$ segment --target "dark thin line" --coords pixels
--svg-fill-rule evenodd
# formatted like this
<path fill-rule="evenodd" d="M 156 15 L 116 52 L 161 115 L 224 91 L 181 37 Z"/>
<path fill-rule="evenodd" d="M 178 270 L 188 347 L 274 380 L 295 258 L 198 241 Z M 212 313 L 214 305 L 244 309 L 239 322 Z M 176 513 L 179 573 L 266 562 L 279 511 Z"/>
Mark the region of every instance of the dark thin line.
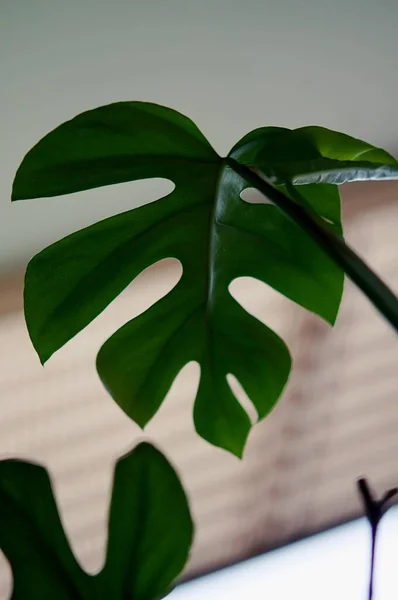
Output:
<path fill-rule="evenodd" d="M 370 574 L 369 583 L 368 596 L 368 600 L 372 600 L 373 596 L 374 578 L 375 555 L 376 542 L 377 532 L 377 525 L 372 528 L 371 534 L 372 538 L 371 547 L 371 555 Z"/>
<path fill-rule="evenodd" d="M 271 184 L 262 173 L 258 173 L 252 168 L 239 163 L 233 159 L 228 158 L 229 165 L 243 178 L 254 186 L 269 199 L 294 222 L 311 236 L 316 242 L 329 256 L 335 263 L 339 265 L 352 280 L 364 293 L 370 299 L 373 304 L 390 323 L 398 333 L 398 299 L 393 293 L 381 280 L 353 251 L 343 240 L 329 229 L 322 220 L 307 204 L 303 206 L 304 199 L 298 193 L 294 185 L 286 184 L 287 189 L 298 201 L 292 200 Z"/>
<path fill-rule="evenodd" d="M 282 246 L 282 252 L 278 252 L 279 246 L 273 244 L 272 249 L 275 255 L 277 255 L 278 259 L 282 261 L 290 267 L 293 263 L 296 270 L 308 277 L 308 275 L 313 276 L 315 275 L 308 269 L 304 269 L 310 264 L 303 261 L 297 261 L 297 254 L 288 257 L 288 259 L 283 255 L 283 251 L 286 251 L 286 248 Z M 228 223 L 218 220 L 217 225 L 222 228 L 222 227 L 231 229 L 249 237 L 263 244 L 268 242 L 266 238 L 258 233 L 252 231 L 240 225 L 232 225 Z"/>
<path fill-rule="evenodd" d="M 137 559 L 137 555 L 139 555 L 139 546 L 141 545 L 143 536 L 142 533 L 145 531 L 148 519 L 148 512 L 145 508 L 146 503 L 144 499 L 148 497 L 148 478 L 147 473 L 141 463 L 140 468 L 140 481 L 137 487 L 139 492 L 138 513 L 139 515 L 137 527 L 136 525 L 133 537 L 130 533 L 130 554 L 122 588 L 122 600 L 134 600 L 133 593 L 133 589 L 137 583 L 137 579 L 136 575 L 138 570 Z"/>
<path fill-rule="evenodd" d="M 188 314 L 169 335 L 166 342 L 162 346 L 159 352 L 155 358 L 150 368 L 147 372 L 144 378 L 137 391 L 137 394 L 141 393 L 143 388 L 147 384 L 148 378 L 151 373 L 153 378 L 153 373 L 156 365 L 162 357 L 165 351 L 173 340 L 177 333 L 186 326 L 189 321 L 205 306 L 205 303 L 200 303 L 200 305 L 195 307 L 195 309 Z M 172 294 L 172 292 L 176 290 L 179 284 L 169 292 L 168 296 Z M 132 322 L 140 316 L 133 318 L 131 322 Z M 185 364 L 187 364 L 191 359 L 187 359 Z M 106 346 L 107 342 L 105 342 L 104 347 Z M 150 311 L 152 307 L 149 309 Z"/>
<path fill-rule="evenodd" d="M 93 268 L 76 282 L 59 304 L 48 314 L 45 322 L 40 329 L 41 334 L 48 326 L 48 322 L 53 321 L 55 316 L 62 310 L 65 304 L 69 303 L 76 291 L 81 286 L 87 286 L 87 280 L 93 278 L 97 272 L 102 270 L 105 264 L 115 256 L 127 248 L 132 244 L 135 245 L 140 239 L 153 232 L 159 227 L 163 227 L 165 223 L 181 216 L 202 206 L 207 206 L 209 202 L 200 202 L 180 210 L 177 210 L 161 220 L 152 224 L 144 230 L 140 232 L 135 236 L 130 237 L 124 242 L 118 245 L 99 262 L 95 264 Z M 123 222 L 123 217 L 137 209 L 130 209 L 130 210 L 105 220 L 106 221 L 120 218 Z M 101 221 L 80 231 L 73 235 L 78 235 L 103 223 L 103 221 Z M 136 278 L 134 277 L 122 287 L 122 291 Z M 174 194 L 174 190 L 168 195 L 158 200 L 170 198 Z M 105 308 L 114 300 L 110 300 L 104 308 Z M 95 316 L 89 322 L 94 321 Z M 47 251 L 43 249 L 43 253 Z M 106 232 L 109 234 L 109 230 Z M 144 267 L 141 272 L 145 269 Z"/>

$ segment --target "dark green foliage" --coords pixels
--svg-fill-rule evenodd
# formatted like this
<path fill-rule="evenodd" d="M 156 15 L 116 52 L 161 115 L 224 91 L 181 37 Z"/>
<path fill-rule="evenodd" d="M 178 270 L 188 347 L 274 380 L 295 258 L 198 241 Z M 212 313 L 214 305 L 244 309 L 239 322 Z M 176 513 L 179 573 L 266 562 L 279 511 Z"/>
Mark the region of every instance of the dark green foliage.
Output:
<path fill-rule="evenodd" d="M 92 576 L 83 571 L 73 556 L 61 524 L 48 475 L 45 469 L 37 465 L 16 460 L 0 461 L 0 547 L 10 562 L 14 578 L 12 600 L 157 600 L 165 595 L 186 562 L 192 541 L 193 527 L 185 494 L 174 470 L 159 451 L 147 443 L 142 443 L 118 462 L 115 469 L 113 490 L 109 517 L 107 553 L 105 566 L 99 574 Z"/>
<path fill-rule="evenodd" d="M 165 257 L 175 257 L 181 261 L 184 275 L 174 289 L 163 299 L 115 333 L 100 350 L 97 361 L 98 374 L 115 400 L 132 419 L 143 427 L 154 416 L 178 372 L 189 360 L 199 361 L 202 370 L 194 411 L 195 428 L 206 440 L 241 456 L 250 427 L 249 418 L 230 390 L 226 377 L 229 372 L 237 377 L 256 408 L 259 420 L 273 408 L 288 378 L 291 364 L 288 348 L 276 334 L 247 313 L 230 295 L 227 287 L 236 276 L 251 276 L 263 281 L 298 304 L 332 323 L 336 317 L 343 289 L 343 270 L 294 222 L 273 205 L 251 205 L 241 200 L 240 193 L 250 185 L 249 167 L 260 171 L 292 200 L 315 211 L 335 237 L 341 235 L 340 206 L 337 183 L 361 179 L 398 177 L 398 163 L 390 155 L 354 138 L 319 127 L 309 127 L 296 130 L 268 127 L 249 132 L 233 149 L 227 159 L 219 157 L 193 123 L 175 111 L 153 104 L 126 101 L 84 113 L 51 132 L 27 154 L 15 178 L 13 200 L 65 194 L 101 186 L 151 177 L 164 177 L 176 183 L 174 191 L 156 202 L 97 223 L 58 242 L 37 255 L 28 266 L 25 283 L 25 315 L 31 339 L 43 363 L 103 311 L 142 270 Z"/>

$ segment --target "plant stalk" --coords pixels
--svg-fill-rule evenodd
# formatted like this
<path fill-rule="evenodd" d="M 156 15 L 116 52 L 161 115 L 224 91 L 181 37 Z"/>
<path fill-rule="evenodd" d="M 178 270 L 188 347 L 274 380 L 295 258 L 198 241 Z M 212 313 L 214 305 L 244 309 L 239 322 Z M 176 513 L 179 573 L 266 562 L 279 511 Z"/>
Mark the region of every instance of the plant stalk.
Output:
<path fill-rule="evenodd" d="M 380 522 L 383 516 L 388 509 L 388 503 L 398 492 L 398 488 L 392 488 L 386 491 L 380 500 L 376 499 L 366 479 L 362 478 L 357 481 L 358 491 L 362 499 L 365 515 L 370 525 L 371 531 L 371 554 L 368 595 L 368 600 L 372 600 L 373 596 L 375 558 L 377 534 Z"/>
<path fill-rule="evenodd" d="M 368 600 L 373 600 L 373 592 L 374 572 L 375 560 L 376 540 L 379 522 L 376 525 L 371 527 L 371 559 L 370 568 L 369 583 L 368 596 Z"/>
<path fill-rule="evenodd" d="M 395 295 L 386 285 L 346 243 L 343 239 L 330 230 L 319 216 L 307 205 L 303 206 L 303 200 L 299 195 L 295 187 L 291 184 L 286 186 L 288 190 L 297 201 L 291 199 L 271 184 L 263 174 L 250 167 L 241 164 L 231 158 L 227 158 L 228 164 L 249 183 L 255 187 L 286 215 L 311 236 L 314 241 L 328 254 L 331 259 L 343 269 L 346 274 L 363 292 L 398 333 L 398 299 Z"/>

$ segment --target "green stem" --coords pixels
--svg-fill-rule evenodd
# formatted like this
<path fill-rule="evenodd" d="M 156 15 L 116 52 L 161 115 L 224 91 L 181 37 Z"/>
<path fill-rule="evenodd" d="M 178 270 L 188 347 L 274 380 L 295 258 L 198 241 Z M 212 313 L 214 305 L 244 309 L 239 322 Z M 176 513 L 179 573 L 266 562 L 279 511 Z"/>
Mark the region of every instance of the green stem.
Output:
<path fill-rule="evenodd" d="M 229 157 L 228 164 L 251 185 L 256 188 L 270 200 L 292 220 L 312 237 L 317 244 L 326 252 L 333 261 L 341 267 L 349 278 L 360 288 L 373 304 L 390 323 L 398 333 L 398 299 L 393 293 L 382 281 L 356 254 L 344 241 L 341 237 L 332 232 L 324 223 L 322 219 L 308 205 L 304 206 L 298 203 L 302 201 L 295 187 L 288 183 L 286 187 L 291 195 L 297 198 L 298 202 L 291 199 L 271 184 L 264 175 L 249 167 L 241 164 Z"/>
<path fill-rule="evenodd" d="M 374 575 L 375 557 L 376 543 L 378 527 L 379 523 L 375 524 L 377 525 L 372 526 L 371 533 L 371 559 L 370 570 L 369 581 L 368 596 L 368 600 L 373 600 Z"/>

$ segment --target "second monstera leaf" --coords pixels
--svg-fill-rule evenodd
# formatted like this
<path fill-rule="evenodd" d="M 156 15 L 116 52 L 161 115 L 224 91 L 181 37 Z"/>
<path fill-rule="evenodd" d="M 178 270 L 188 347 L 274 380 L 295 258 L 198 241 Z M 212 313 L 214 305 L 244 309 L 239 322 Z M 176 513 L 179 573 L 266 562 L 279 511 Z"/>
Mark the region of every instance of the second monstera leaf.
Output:
<path fill-rule="evenodd" d="M 193 526 L 185 493 L 175 472 L 162 454 L 148 443 L 142 443 L 116 463 L 109 515 L 107 552 L 104 568 L 97 575 L 90 575 L 83 571 L 73 555 L 61 523 L 48 474 L 43 467 L 17 460 L 0 460 L 0 548 L 8 559 L 13 573 L 12 600 L 158 600 L 166 595 L 184 566 L 188 557 L 193 537 Z"/>
<path fill-rule="evenodd" d="M 174 257 L 182 261 L 183 278 L 168 295 L 116 332 L 101 348 L 97 361 L 98 374 L 118 404 L 138 424 L 144 427 L 157 411 L 178 372 L 189 360 L 199 361 L 201 376 L 194 409 L 196 431 L 210 442 L 241 456 L 252 423 L 228 385 L 227 376 L 230 372 L 242 383 L 261 420 L 273 408 L 288 378 L 292 362 L 286 345 L 276 334 L 245 311 L 230 295 L 228 285 L 237 277 L 250 276 L 263 281 L 298 304 L 334 323 L 343 291 L 343 273 L 310 237 L 273 205 L 248 205 L 239 195 L 250 184 L 233 167 L 235 161 L 260 169 L 277 187 L 300 184 L 300 196 L 336 233 L 341 234 L 339 192 L 335 183 L 363 178 L 392 178 L 398 175 L 398 163 L 388 154 L 353 138 L 321 128 L 288 129 L 268 127 L 251 132 L 240 141 L 227 159 L 219 157 L 191 120 L 170 109 L 149 103 L 125 102 L 103 107 L 82 114 L 52 131 L 27 154 L 15 178 L 13 200 L 66 194 L 100 186 L 146 178 L 163 177 L 175 182 L 174 192 L 156 202 L 100 222 L 71 235 L 38 254 L 28 265 L 25 283 L 25 315 L 31 339 L 43 362 L 100 314 L 141 271 L 163 258 Z"/>

